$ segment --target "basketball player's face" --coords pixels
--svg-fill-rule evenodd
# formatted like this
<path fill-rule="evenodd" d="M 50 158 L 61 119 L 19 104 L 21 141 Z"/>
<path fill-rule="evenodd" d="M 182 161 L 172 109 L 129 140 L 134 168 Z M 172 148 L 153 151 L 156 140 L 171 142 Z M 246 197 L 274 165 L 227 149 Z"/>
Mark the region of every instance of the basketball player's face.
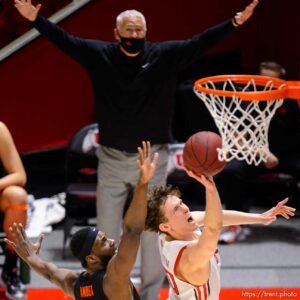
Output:
<path fill-rule="evenodd" d="M 163 208 L 164 214 L 167 220 L 164 224 L 167 226 L 162 226 L 163 230 L 172 236 L 172 233 L 182 234 L 189 233 L 193 232 L 197 227 L 197 225 L 195 221 L 192 217 L 191 213 L 188 207 L 184 204 L 182 200 L 176 196 L 170 195 L 167 199 Z"/>
<path fill-rule="evenodd" d="M 104 232 L 100 231 L 99 231 L 94 243 L 92 250 L 93 253 L 98 256 L 101 260 L 102 261 L 108 262 L 113 255 L 115 254 L 116 250 L 116 246 L 114 240 L 110 239 L 107 238 Z"/>

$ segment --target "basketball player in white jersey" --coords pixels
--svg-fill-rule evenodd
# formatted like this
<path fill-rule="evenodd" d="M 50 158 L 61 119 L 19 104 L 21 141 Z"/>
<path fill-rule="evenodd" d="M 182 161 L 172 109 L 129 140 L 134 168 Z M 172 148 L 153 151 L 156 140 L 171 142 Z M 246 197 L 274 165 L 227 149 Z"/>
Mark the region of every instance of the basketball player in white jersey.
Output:
<path fill-rule="evenodd" d="M 189 208 L 181 201 L 179 190 L 171 186 L 159 187 L 154 188 L 149 195 L 148 208 L 148 213 L 146 223 L 146 228 L 151 231 L 159 232 L 159 245 L 162 263 L 170 284 L 169 295 L 169 300 L 218 300 L 220 291 L 220 259 L 217 248 L 218 241 L 222 226 L 242 224 L 263 224 L 268 225 L 275 221 L 278 214 L 287 219 L 294 214 L 295 209 L 284 205 L 288 200 L 287 198 L 278 203 L 277 206 L 269 210 L 262 214 L 252 214 L 235 211 L 230 211 L 222 210 L 221 202 L 214 182 L 212 177 L 197 176 L 191 172 L 187 171 L 189 175 L 203 184 L 206 191 L 206 205 L 205 212 L 190 212 Z M 203 225 L 202 233 L 198 228 Z"/>

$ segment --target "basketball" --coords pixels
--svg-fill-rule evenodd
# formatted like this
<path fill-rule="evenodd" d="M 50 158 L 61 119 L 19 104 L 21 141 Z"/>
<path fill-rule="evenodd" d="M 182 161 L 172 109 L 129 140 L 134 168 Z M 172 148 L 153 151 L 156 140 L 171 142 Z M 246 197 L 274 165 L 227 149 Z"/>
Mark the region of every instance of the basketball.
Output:
<path fill-rule="evenodd" d="M 189 138 L 185 144 L 183 151 L 183 162 L 185 167 L 189 170 L 193 172 L 198 175 L 213 176 L 221 172 L 225 167 L 227 163 L 226 161 L 218 161 L 218 155 L 217 148 L 221 148 L 222 144 L 222 140 L 220 136 L 214 132 L 206 131 L 202 131 L 196 133 Z"/>

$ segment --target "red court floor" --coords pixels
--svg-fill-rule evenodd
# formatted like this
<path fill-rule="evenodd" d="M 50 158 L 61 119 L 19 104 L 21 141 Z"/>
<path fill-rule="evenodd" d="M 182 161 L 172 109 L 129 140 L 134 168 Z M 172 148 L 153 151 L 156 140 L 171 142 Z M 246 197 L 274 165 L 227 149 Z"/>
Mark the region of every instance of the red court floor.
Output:
<path fill-rule="evenodd" d="M 220 297 L 220 300 L 245 300 L 250 299 L 279 300 L 300 300 L 300 288 L 262 288 L 258 289 L 248 288 L 240 288 L 238 289 L 222 289 Z M 28 300 L 71 300 L 72 298 L 66 296 L 64 293 L 57 289 L 28 289 Z M 161 291 L 160 300 L 167 300 L 167 289 L 162 289 Z M 0 291 L 0 300 L 8 299 L 4 296 L 4 291 L 2 288 Z"/>

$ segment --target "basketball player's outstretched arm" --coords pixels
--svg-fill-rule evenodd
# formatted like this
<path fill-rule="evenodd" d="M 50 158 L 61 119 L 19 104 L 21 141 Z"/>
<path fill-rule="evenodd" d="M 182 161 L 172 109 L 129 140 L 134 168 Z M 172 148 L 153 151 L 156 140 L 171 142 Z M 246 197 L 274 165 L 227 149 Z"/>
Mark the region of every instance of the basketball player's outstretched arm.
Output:
<path fill-rule="evenodd" d="M 10 230 L 14 239 L 12 240 L 5 239 L 5 242 L 12 247 L 21 259 L 32 269 L 36 272 L 41 276 L 48 280 L 63 290 L 68 296 L 74 297 L 74 293 L 73 291 L 75 282 L 79 274 L 71 270 L 59 268 L 54 264 L 43 260 L 38 255 L 40 250 L 42 241 L 43 239 L 43 235 L 41 235 L 36 244 L 31 243 L 27 237 L 24 229 L 22 225 L 14 223 Z"/>
<path fill-rule="evenodd" d="M 118 251 L 116 255 L 112 259 L 108 266 L 107 276 L 107 280 L 111 282 L 113 281 L 118 283 L 127 282 L 131 271 L 135 262 L 138 249 L 140 242 L 140 237 L 144 229 L 147 212 L 147 200 L 148 184 L 150 180 L 154 175 L 158 159 L 158 153 L 155 153 L 152 162 L 151 159 L 151 147 L 150 142 L 143 142 L 141 147 L 138 148 L 139 155 L 139 159 L 137 160 L 137 164 L 140 171 L 140 177 L 134 193 L 133 199 L 128 209 L 124 219 L 123 233 Z M 112 283 L 108 286 L 114 286 Z"/>
<path fill-rule="evenodd" d="M 261 214 L 255 213 L 246 213 L 238 211 L 232 211 L 228 210 L 223 212 L 223 226 L 233 225 L 254 224 L 261 224 L 268 225 L 277 220 L 277 216 L 281 216 L 288 220 L 295 215 L 295 210 L 297 209 L 285 205 L 289 199 L 285 197 L 285 199 L 277 203 L 278 204 L 274 207 Z"/>
<path fill-rule="evenodd" d="M 281 216 L 288 220 L 295 215 L 295 208 L 284 205 L 288 202 L 288 197 L 283 200 L 278 202 L 276 206 L 263 213 L 247 213 L 239 211 L 229 210 L 223 210 L 223 226 L 236 225 L 257 224 L 261 224 L 268 225 L 277 220 L 277 216 Z M 196 211 L 191 213 L 193 217 L 200 227 L 201 225 L 202 227 L 204 218 L 205 212 Z"/>
<path fill-rule="evenodd" d="M 206 193 L 206 206 L 204 220 L 204 229 L 199 239 L 191 242 L 183 253 L 179 263 L 178 270 L 183 278 L 188 281 L 198 285 L 204 284 L 208 280 L 210 272 L 210 259 L 215 254 L 222 226 L 222 206 L 217 189 L 212 177 L 205 177 L 204 175 L 198 176 L 191 171 L 187 171 L 188 175 L 196 179 L 204 185 Z"/>

